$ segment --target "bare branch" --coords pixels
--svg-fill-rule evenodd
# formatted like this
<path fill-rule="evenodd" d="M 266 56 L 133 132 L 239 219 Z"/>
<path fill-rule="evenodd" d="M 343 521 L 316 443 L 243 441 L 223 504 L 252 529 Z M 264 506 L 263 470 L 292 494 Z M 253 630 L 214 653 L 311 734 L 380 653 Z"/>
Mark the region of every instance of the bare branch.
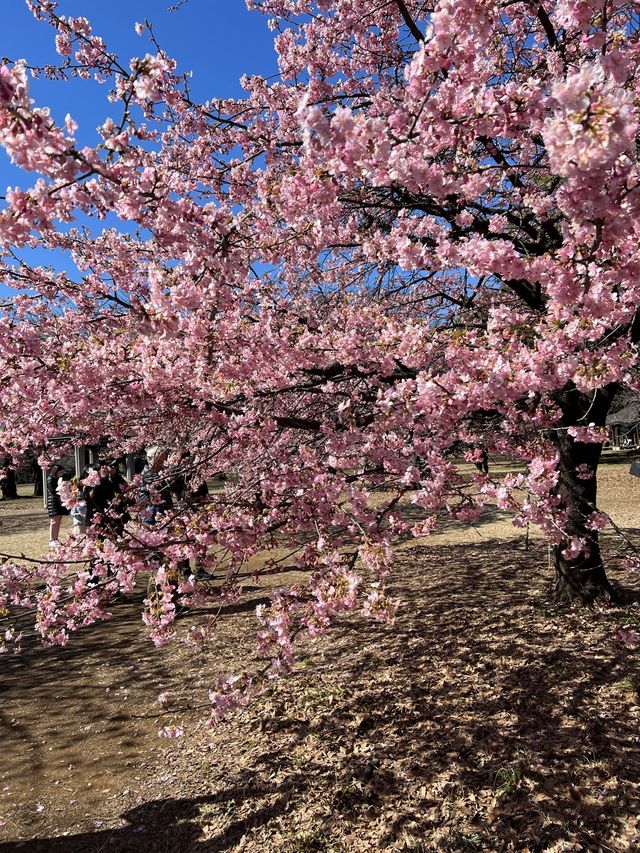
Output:
<path fill-rule="evenodd" d="M 405 0 L 395 0 L 397 6 L 407 26 L 416 40 L 420 42 L 424 42 L 424 36 L 413 19 L 404 1 Z"/>
<path fill-rule="evenodd" d="M 543 27 L 549 43 L 552 48 L 557 49 L 559 44 L 555 31 L 546 11 L 541 4 L 537 11 L 537 16 Z"/>

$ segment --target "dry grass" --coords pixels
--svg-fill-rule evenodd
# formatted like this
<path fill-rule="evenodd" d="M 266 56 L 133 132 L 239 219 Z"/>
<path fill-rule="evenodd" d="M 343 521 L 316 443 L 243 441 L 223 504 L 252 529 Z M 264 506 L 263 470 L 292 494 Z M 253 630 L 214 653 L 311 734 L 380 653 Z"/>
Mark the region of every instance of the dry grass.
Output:
<path fill-rule="evenodd" d="M 137 851 L 252 851 L 477 851 L 640 850 L 639 806 L 640 756 L 637 648 L 615 638 L 619 626 L 640 623 L 639 606 L 560 611 L 549 602 L 546 546 L 535 540 L 527 553 L 506 520 L 489 512 L 477 531 L 451 527 L 427 544 L 405 545 L 397 554 L 396 591 L 405 604 L 395 626 L 380 629 L 360 619 L 344 620 L 330 636 L 303 647 L 297 672 L 244 712 L 209 730 L 193 725 L 183 740 L 168 743 L 155 736 L 160 719 L 157 693 L 171 689 L 184 706 L 201 702 L 212 675 L 248 666 L 253 658 L 253 609 L 267 590 L 249 585 L 241 602 L 223 609 L 214 641 L 203 660 L 179 642 L 157 652 L 149 645 L 138 617 L 142 590 L 115 603 L 112 620 L 81 632 L 66 649 L 29 648 L 23 657 L 3 660 L 0 777 L 0 853 L 85 853 Z M 626 467 L 610 465 L 601 478 L 604 505 L 627 528 L 639 528 L 638 482 L 628 477 Z M 616 570 L 616 539 L 607 539 L 613 582 L 640 591 L 638 579 Z M 197 718 L 196 712 L 162 718 L 163 723 Z M 15 533 L 0 539 L 0 551 L 17 541 Z"/>

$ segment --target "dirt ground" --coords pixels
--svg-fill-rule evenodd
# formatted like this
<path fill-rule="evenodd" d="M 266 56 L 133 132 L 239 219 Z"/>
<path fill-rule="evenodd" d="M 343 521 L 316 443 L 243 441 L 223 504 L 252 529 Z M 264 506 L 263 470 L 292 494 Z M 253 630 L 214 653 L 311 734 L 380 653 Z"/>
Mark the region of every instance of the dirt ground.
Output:
<path fill-rule="evenodd" d="M 246 710 L 209 729 L 198 724 L 213 676 L 240 671 L 254 660 L 255 608 L 269 591 L 248 578 L 243 599 L 222 609 L 217 631 L 205 656 L 178 641 L 158 651 L 148 642 L 140 617 L 143 588 L 116 601 L 111 621 L 80 631 L 66 648 L 44 649 L 31 642 L 22 656 L 0 659 L 0 852 L 42 853 L 284 851 L 525 851 L 632 851 L 640 849 L 640 676 L 637 645 L 624 642 L 620 628 L 640 628 L 640 578 L 617 568 L 622 542 L 612 533 L 605 538 L 611 580 L 628 592 L 624 606 L 561 610 L 549 601 L 548 547 L 532 534 L 529 550 L 506 516 L 490 509 L 474 528 L 452 523 L 430 539 L 406 543 L 398 550 L 394 590 L 404 603 L 394 626 L 381 628 L 359 619 L 344 620 L 330 635 L 302 647 L 297 671 Z M 33 556 L 47 547 L 46 519 L 39 498 L 0 503 L 0 552 Z M 637 541 L 640 530 L 640 485 L 624 463 L 604 465 L 599 481 L 602 507 Z M 186 723 L 185 737 L 171 742 L 157 737 L 159 725 Z M 164 714 L 156 701 L 161 690 L 174 693 L 180 711 Z M 178 622 L 183 635 L 191 621 Z"/>

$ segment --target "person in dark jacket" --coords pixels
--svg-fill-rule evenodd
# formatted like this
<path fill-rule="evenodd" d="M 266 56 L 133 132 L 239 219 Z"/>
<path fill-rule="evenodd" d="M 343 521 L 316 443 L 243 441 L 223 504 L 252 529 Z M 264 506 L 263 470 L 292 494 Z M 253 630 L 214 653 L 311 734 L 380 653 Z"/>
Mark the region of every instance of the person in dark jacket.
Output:
<path fill-rule="evenodd" d="M 118 536 L 122 534 L 126 523 L 131 519 L 127 510 L 128 504 L 127 496 L 123 493 L 127 488 L 128 484 L 125 478 L 118 472 L 116 462 L 112 460 L 104 460 L 99 470 L 100 482 L 90 490 L 88 500 L 89 518 L 92 523 L 96 514 L 100 513 L 100 526 L 105 535 Z"/>
<path fill-rule="evenodd" d="M 35 497 L 41 497 L 43 494 L 43 473 L 37 459 L 33 459 L 31 466 L 34 483 L 34 491 L 33 493 Z"/>
<path fill-rule="evenodd" d="M 477 459 L 474 463 L 477 469 L 484 474 L 488 476 L 489 472 L 488 452 L 485 446 L 479 446 L 476 450 Z"/>
<path fill-rule="evenodd" d="M 12 466 L 10 457 L 5 462 L 4 467 L 0 471 L 0 485 L 2 489 L 3 499 L 9 500 L 18 498 L 15 468 Z"/>
<path fill-rule="evenodd" d="M 109 470 L 109 478 L 115 490 L 115 496 L 112 502 L 112 511 L 116 516 L 119 527 L 123 530 L 125 525 L 132 519 L 129 512 L 130 506 L 130 498 L 128 494 L 129 483 L 119 470 L 117 459 L 112 459 L 107 462 L 107 466 Z"/>
<path fill-rule="evenodd" d="M 70 512 L 64 507 L 57 491 L 58 483 L 63 471 L 62 466 L 54 463 L 47 478 L 47 511 L 50 521 L 50 544 L 56 544 L 59 540 L 59 534 L 62 517 Z"/>
<path fill-rule="evenodd" d="M 95 515 L 99 514 L 101 518 L 101 522 L 104 527 L 108 526 L 107 521 L 107 513 L 113 500 L 116 495 L 116 489 L 109 476 L 109 469 L 106 465 L 102 464 L 99 470 L 100 481 L 90 489 L 89 494 L 88 507 L 90 508 L 89 517 L 92 524 Z"/>

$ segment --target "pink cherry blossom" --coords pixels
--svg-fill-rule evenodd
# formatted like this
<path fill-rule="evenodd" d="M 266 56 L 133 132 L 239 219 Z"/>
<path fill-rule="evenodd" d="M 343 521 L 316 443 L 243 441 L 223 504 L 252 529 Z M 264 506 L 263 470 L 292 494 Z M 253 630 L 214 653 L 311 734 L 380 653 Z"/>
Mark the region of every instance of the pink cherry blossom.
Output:
<path fill-rule="evenodd" d="M 216 617 L 177 624 L 177 615 L 206 603 L 238 603 L 246 574 L 277 576 L 284 566 L 300 569 L 301 583 L 276 589 L 257 613 L 258 671 L 224 678 L 211 687 L 212 722 L 295 671 L 297 648 L 355 613 L 384 625 L 403 613 L 393 593 L 395 545 L 402 537 L 430 535 L 445 520 L 473 524 L 488 505 L 512 514 L 516 527 L 539 526 L 553 550 L 558 598 L 586 600 L 612 591 L 603 568 L 597 532 L 607 523 L 597 504 L 597 467 L 612 401 L 620 389 L 638 389 L 640 278 L 640 176 L 636 153 L 640 54 L 628 4 L 612 4 L 607 16 L 591 1 L 507 4 L 484 0 L 373 4 L 366 16 L 355 0 L 257 0 L 248 4 L 273 17 L 279 78 L 244 77 L 244 97 L 195 103 L 174 61 L 160 50 L 129 60 L 116 57 L 86 18 L 63 17 L 49 0 L 28 0 L 34 16 L 53 29 L 58 65 L 28 66 L 62 88 L 70 77 L 91 77 L 109 91 L 96 145 L 81 143 L 87 132 L 68 116 L 60 127 L 46 105 L 32 102 L 24 61 L 0 66 L 0 144 L 25 179 L 7 190 L 0 211 L 0 272 L 11 294 L 0 303 L 0 370 L 3 406 L 0 452 L 17 458 L 29 448 L 48 466 L 76 443 L 108 443 L 114 456 L 154 447 L 167 448 L 150 484 L 139 477 L 126 491 L 129 521 L 115 504 L 96 514 L 85 535 L 60 542 L 39 565 L 14 556 L 0 568 L 0 604 L 14 643 L 13 610 L 33 609 L 43 642 L 64 645 L 78 628 L 109 617 L 112 597 L 133 588 L 140 574 L 149 590 L 141 617 L 158 647 L 180 636 L 195 649 L 206 649 L 216 631 Z M 493 474 L 496 456 L 520 463 L 519 474 Z M 184 576 L 185 560 L 214 576 L 214 582 Z M 197 498 L 198 485 L 223 474 L 224 486 Z M 82 485 L 97 487 L 101 473 L 92 469 Z M 59 495 L 72 507 L 73 491 L 63 483 Z M 41 260 L 63 256 L 69 270 Z M 26 247 L 33 262 L 14 260 Z M 172 508 L 161 497 L 173 486 Z M 487 456 L 489 473 L 475 469 Z"/>

